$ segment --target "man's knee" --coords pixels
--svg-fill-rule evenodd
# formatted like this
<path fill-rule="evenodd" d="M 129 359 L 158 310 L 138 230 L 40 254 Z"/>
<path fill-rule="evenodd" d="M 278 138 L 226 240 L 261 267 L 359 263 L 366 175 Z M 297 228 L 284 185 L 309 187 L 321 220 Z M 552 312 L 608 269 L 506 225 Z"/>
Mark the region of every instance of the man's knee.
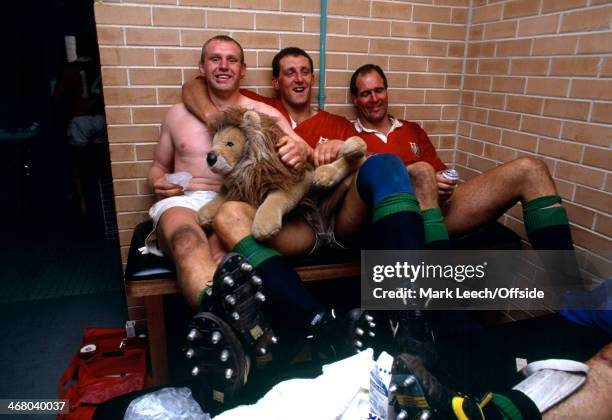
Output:
<path fill-rule="evenodd" d="M 409 172 L 410 176 L 420 177 L 433 175 L 435 177 L 435 171 L 433 167 L 427 162 L 420 161 L 407 165 L 406 167 Z"/>
<path fill-rule="evenodd" d="M 416 187 L 420 185 L 425 185 L 433 183 L 435 184 L 436 180 L 436 174 L 434 169 L 429 163 L 420 161 L 406 166 L 412 183 Z"/>
<path fill-rule="evenodd" d="M 172 254 L 175 259 L 188 254 L 198 247 L 203 245 L 205 243 L 202 237 L 202 233 L 197 231 L 195 226 L 185 225 L 180 225 L 173 233 L 170 238 L 170 245 Z"/>
<path fill-rule="evenodd" d="M 530 157 L 522 157 L 517 159 L 512 162 L 521 173 L 530 176 L 536 175 L 540 176 L 543 174 L 549 175 L 550 173 L 548 168 L 544 161 L 538 158 Z"/>
<path fill-rule="evenodd" d="M 223 238 L 232 232 L 239 228 L 247 228 L 250 230 L 255 213 L 255 209 L 247 203 L 234 201 L 227 201 L 219 209 L 213 220 L 213 224 L 212 224 L 214 232 Z"/>

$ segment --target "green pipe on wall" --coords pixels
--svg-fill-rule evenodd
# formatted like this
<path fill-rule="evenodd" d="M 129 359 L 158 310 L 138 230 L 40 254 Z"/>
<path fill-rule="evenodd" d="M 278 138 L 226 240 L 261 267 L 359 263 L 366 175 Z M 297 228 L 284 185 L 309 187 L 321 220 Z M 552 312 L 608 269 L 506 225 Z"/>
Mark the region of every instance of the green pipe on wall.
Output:
<path fill-rule="evenodd" d="M 326 30 L 327 8 L 327 0 L 321 0 L 320 32 L 320 54 L 319 83 L 318 106 L 319 110 L 323 110 L 325 105 L 325 70 L 326 62 L 325 64 L 326 46 Z"/>

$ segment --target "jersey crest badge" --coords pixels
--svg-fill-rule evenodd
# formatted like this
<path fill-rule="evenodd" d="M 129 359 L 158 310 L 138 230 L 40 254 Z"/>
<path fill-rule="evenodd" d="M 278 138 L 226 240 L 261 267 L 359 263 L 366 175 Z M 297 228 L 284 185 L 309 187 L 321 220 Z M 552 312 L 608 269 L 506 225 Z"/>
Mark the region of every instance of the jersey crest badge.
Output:
<path fill-rule="evenodd" d="M 422 156 L 421 155 L 421 151 L 420 148 L 418 144 L 413 142 L 410 142 L 410 145 L 412 153 L 418 157 Z"/>

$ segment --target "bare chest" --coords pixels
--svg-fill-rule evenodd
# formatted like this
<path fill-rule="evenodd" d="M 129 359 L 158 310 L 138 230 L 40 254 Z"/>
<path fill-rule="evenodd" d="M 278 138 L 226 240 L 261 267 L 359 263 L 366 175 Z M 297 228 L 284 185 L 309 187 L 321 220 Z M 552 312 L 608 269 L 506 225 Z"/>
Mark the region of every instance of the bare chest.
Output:
<path fill-rule="evenodd" d="M 188 159 L 198 158 L 202 159 L 210 149 L 212 144 L 210 134 L 207 128 L 203 123 L 190 121 L 188 124 L 178 124 L 174 129 L 172 135 L 174 146 L 175 154 L 177 158 Z"/>

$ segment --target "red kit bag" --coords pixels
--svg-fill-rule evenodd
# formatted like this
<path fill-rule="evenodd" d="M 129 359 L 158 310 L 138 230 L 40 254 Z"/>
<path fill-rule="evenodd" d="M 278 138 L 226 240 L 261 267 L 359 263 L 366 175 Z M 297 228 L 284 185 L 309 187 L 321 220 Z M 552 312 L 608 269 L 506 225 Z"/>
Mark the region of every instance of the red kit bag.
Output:
<path fill-rule="evenodd" d="M 140 390 L 151 385 L 151 378 L 147 376 L 145 340 L 138 338 L 127 338 L 124 328 L 87 328 L 82 341 L 80 350 L 71 358 L 69 366 L 60 379 L 58 390 L 59 399 L 69 399 L 70 413 L 58 415 L 58 420 L 78 420 L 91 419 L 97 405 L 110 399 L 130 392 Z"/>

